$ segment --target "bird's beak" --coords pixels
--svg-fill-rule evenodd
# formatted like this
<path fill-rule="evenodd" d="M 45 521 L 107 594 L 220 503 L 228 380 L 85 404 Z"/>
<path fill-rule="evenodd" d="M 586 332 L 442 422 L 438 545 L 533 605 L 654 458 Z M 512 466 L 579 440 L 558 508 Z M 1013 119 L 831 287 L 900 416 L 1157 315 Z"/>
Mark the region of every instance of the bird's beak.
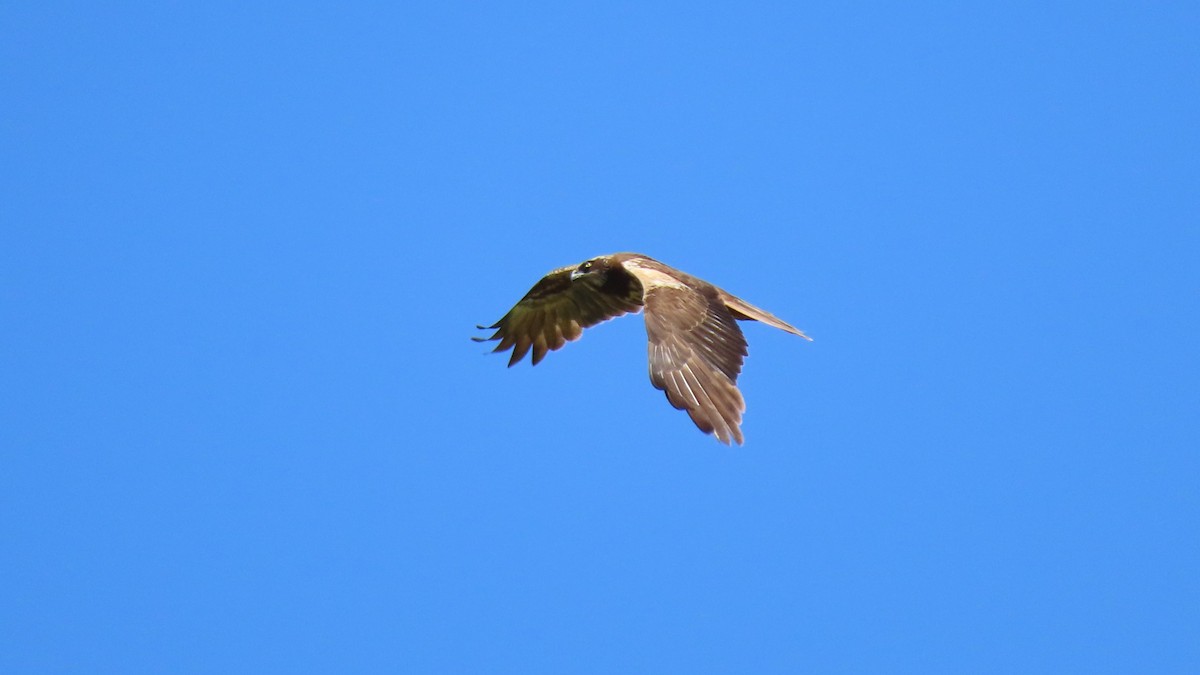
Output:
<path fill-rule="evenodd" d="M 577 269 L 572 271 L 570 275 L 570 279 L 572 282 L 585 275 L 584 273 Z"/>

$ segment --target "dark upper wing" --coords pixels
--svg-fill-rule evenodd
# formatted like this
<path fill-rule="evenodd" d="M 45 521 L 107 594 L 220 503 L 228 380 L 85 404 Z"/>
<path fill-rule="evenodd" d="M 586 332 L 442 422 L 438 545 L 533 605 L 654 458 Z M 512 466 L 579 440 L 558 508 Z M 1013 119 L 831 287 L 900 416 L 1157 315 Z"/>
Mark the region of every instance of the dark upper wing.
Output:
<path fill-rule="evenodd" d="M 495 352 L 514 348 L 508 366 L 516 364 L 533 348 L 532 364 L 538 364 L 548 351 L 560 349 L 566 342 L 578 339 L 583 329 L 617 316 L 638 310 L 641 305 L 641 286 L 627 286 L 614 293 L 609 287 L 580 282 L 572 283 L 570 276 L 575 266 L 553 270 L 543 278 L 497 323 L 486 328 L 498 329 L 490 338 L 471 338 L 477 341 L 500 340 Z"/>
<path fill-rule="evenodd" d="M 744 401 L 735 383 L 747 351 L 747 343 L 733 315 L 720 299 L 714 286 L 699 289 L 680 284 L 658 286 L 647 290 L 645 300 L 645 320 L 649 341 L 649 364 L 651 381 L 654 387 L 663 391 L 674 408 L 686 410 L 697 426 L 706 433 L 715 433 L 720 441 L 743 443 L 743 436 L 739 427 L 745 407 Z"/>

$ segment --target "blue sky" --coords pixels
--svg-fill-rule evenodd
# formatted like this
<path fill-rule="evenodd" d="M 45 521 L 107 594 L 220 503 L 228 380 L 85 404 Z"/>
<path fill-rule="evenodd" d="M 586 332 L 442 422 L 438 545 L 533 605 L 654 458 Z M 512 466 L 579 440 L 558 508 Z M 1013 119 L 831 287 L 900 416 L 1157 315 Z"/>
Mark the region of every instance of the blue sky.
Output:
<path fill-rule="evenodd" d="M 0 221 L 0 447 L 0 669 L 4 672 L 550 672 L 1195 672 L 1200 666 L 1200 348 L 1200 91 L 1200 11 L 1187 3 L 915 3 L 911 4 L 685 3 L 78 4 L 38 2 L 0 7 Z M 511 368 L 466 338 L 498 318 L 548 269 L 619 250 L 641 251 L 725 287 L 810 332 L 815 343 L 747 323 L 745 447 L 729 449 L 701 434 L 648 383 L 641 317 L 605 323 L 536 367 Z"/>

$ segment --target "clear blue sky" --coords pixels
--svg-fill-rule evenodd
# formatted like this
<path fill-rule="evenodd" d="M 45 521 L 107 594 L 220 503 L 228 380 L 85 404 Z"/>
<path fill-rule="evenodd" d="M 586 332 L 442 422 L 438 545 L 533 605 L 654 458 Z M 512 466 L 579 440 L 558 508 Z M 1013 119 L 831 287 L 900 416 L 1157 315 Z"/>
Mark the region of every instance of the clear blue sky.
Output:
<path fill-rule="evenodd" d="M 1200 11 L 1194 3 L 829 3 L 107 3 L 6 2 L 0 10 L 0 446 L 0 671 L 7 673 L 543 672 L 560 673 L 1198 672 L 1200 646 Z M 701 434 L 649 384 L 641 317 L 601 325 L 536 367 L 512 368 L 468 340 L 552 268 L 621 249 L 644 252 L 718 284 L 809 331 L 815 343 L 748 323 L 746 446 L 730 449 Z"/>

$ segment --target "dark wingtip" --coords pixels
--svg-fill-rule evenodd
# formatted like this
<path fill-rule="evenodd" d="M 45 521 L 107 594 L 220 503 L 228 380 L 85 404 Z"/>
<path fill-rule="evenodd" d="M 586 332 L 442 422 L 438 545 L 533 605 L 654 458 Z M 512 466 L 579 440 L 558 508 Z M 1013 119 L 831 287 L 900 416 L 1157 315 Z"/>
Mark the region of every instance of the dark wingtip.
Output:
<path fill-rule="evenodd" d="M 486 342 L 496 340 L 500 338 L 500 336 L 497 332 L 489 337 L 482 337 L 474 336 L 470 338 L 472 341 L 479 342 Z M 491 330 L 497 328 L 499 324 L 491 326 L 476 325 L 477 330 Z"/>

